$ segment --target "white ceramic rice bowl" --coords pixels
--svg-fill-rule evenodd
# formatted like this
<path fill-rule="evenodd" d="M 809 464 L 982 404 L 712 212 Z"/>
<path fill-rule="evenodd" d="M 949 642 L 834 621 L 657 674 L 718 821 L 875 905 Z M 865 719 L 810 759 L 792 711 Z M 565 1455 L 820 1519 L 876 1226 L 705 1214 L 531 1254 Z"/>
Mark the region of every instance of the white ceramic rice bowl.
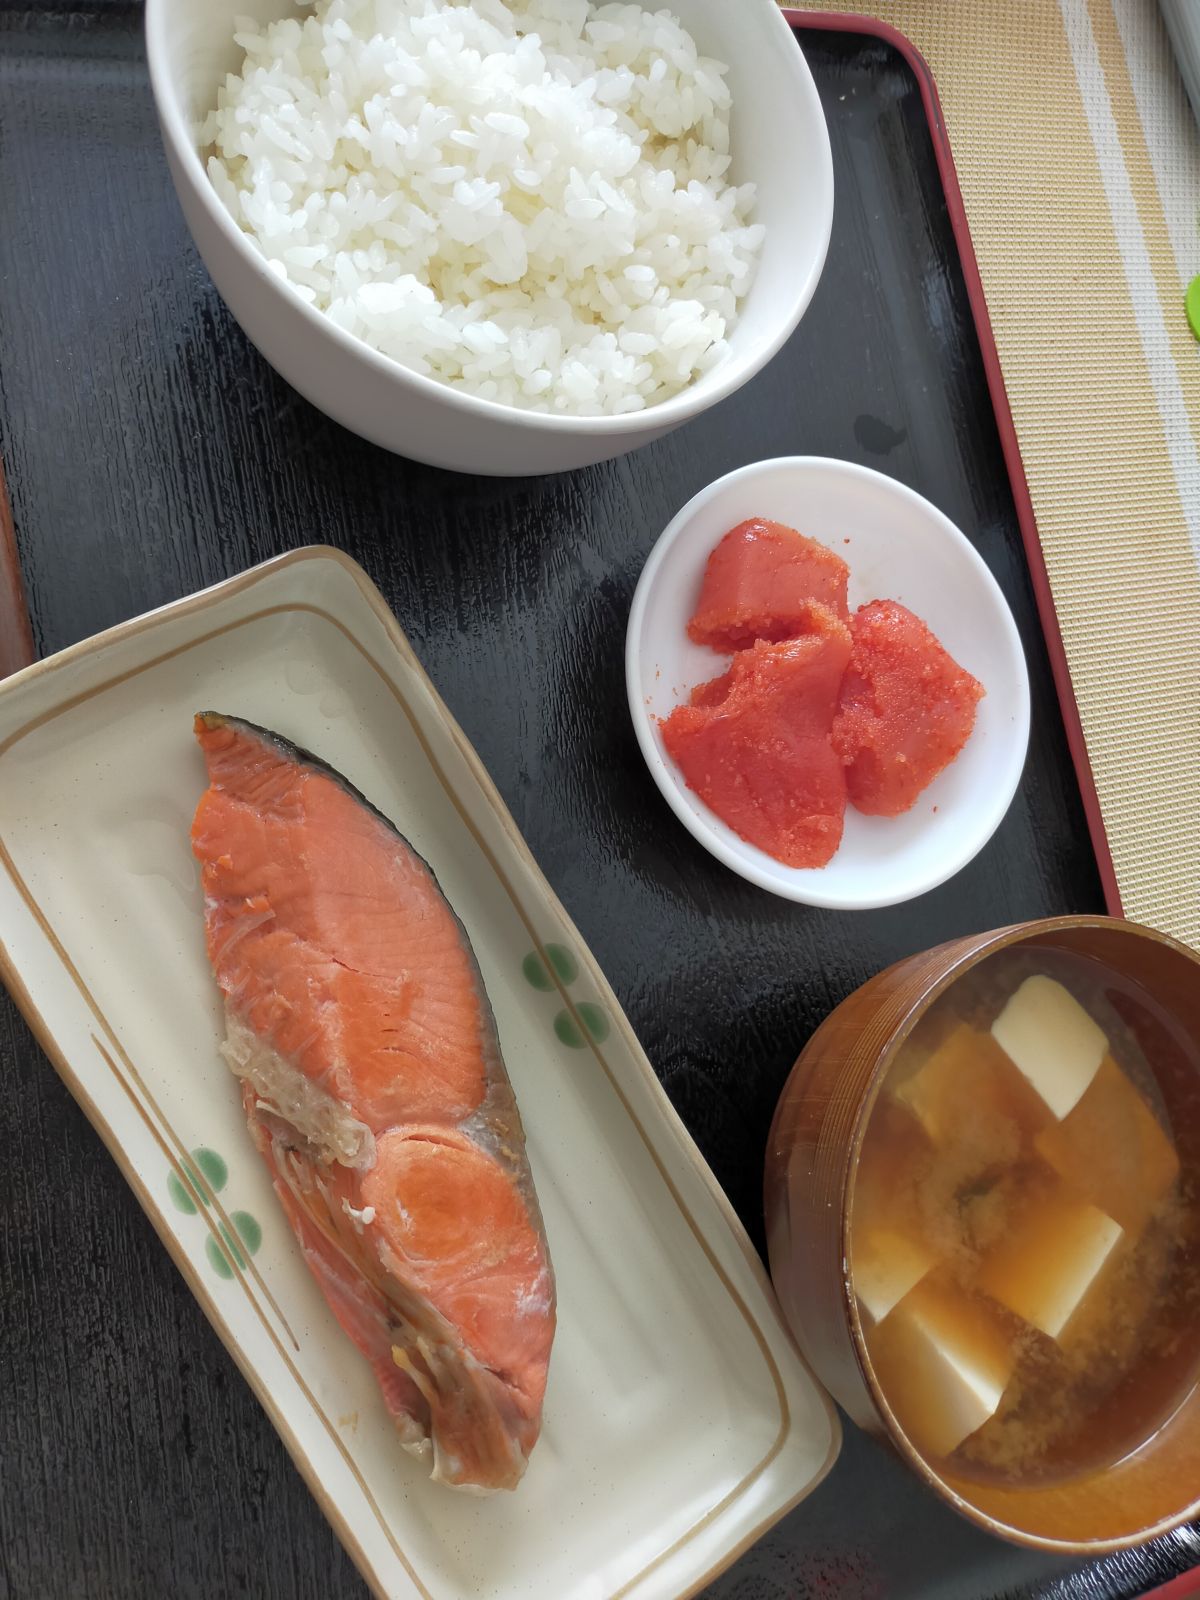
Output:
<path fill-rule="evenodd" d="M 478 473 L 521 475 L 567 470 L 609 458 L 650 442 L 718 402 L 760 371 L 795 329 L 815 290 L 824 261 L 832 223 L 833 175 L 827 128 L 812 75 L 773 0 L 670 0 L 670 6 L 705 53 L 728 63 L 733 106 L 733 182 L 755 181 L 759 196 L 753 218 L 768 228 L 757 272 L 732 332 L 728 358 L 681 393 L 656 406 L 629 415 L 588 417 L 534 413 L 483 399 L 411 371 L 344 331 L 275 276 L 252 241 L 234 223 L 207 176 L 197 145 L 198 129 L 216 102 L 218 85 L 241 64 L 234 39 L 235 17 L 265 23 L 300 10 L 288 0 L 146 0 L 147 55 L 169 168 L 194 241 L 219 291 L 248 337 L 286 380 L 322 411 L 373 443 L 433 465 Z"/>

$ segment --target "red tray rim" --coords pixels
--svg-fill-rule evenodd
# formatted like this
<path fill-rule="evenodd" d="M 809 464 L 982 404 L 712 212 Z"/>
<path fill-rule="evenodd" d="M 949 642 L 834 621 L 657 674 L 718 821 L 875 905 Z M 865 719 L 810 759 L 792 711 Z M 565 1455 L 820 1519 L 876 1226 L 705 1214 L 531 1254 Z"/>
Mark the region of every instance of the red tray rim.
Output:
<path fill-rule="evenodd" d="M 1108 913 L 1120 917 L 1123 913 L 1120 892 L 1062 636 L 1002 370 L 941 103 L 930 66 L 916 45 L 891 23 L 865 14 L 783 7 L 783 14 L 791 28 L 856 33 L 875 37 L 896 49 L 911 67 L 920 91 L 983 360 L 987 383 L 1017 515 L 1020 532 L 1069 747 Z"/>

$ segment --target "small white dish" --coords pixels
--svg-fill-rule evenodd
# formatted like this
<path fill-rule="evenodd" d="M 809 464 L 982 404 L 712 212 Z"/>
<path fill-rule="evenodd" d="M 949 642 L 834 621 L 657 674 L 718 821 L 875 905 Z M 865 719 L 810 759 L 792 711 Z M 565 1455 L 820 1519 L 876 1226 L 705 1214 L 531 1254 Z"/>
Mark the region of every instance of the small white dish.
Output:
<path fill-rule="evenodd" d="M 816 456 L 761 461 L 720 478 L 693 497 L 663 531 L 647 561 L 634 594 L 626 642 L 626 679 L 635 732 L 652 776 L 679 819 L 718 860 L 754 884 L 794 901 L 835 909 L 869 909 L 902 902 L 930 890 L 960 870 L 988 841 L 1008 809 L 1023 769 L 1029 733 L 1029 688 L 1025 659 L 1014 620 L 994 577 L 963 533 L 927 499 L 889 477 L 852 463 Z M 924 791 L 911 811 L 897 818 L 867 817 L 848 807 L 841 848 L 823 869 L 787 868 L 734 833 L 686 785 L 662 743 L 659 723 L 699 682 L 716 676 L 730 659 L 691 642 L 686 633 L 709 555 L 723 534 L 752 516 L 782 522 L 826 544 L 848 562 L 850 609 L 877 598 L 897 599 L 927 623 L 953 657 L 986 687 L 974 730 L 961 755 Z"/>
<path fill-rule="evenodd" d="M 321 410 L 362 437 L 410 458 L 463 472 L 516 475 L 565 471 L 620 455 L 660 437 L 733 393 L 765 366 L 797 326 L 815 291 L 826 256 L 833 216 L 833 169 L 827 126 L 818 91 L 797 41 L 774 0 L 671 0 L 670 7 L 706 53 L 728 63 L 732 98 L 733 181 L 759 185 L 754 218 L 768 229 L 757 271 L 730 337 L 730 356 L 679 394 L 639 413 L 590 417 L 535 413 L 493 402 L 412 371 L 344 331 L 275 276 L 252 239 L 236 225 L 207 176 L 197 134 L 227 73 L 237 70 L 236 17 L 266 23 L 300 11 L 294 0 L 147 0 L 146 16 L 147 59 L 168 165 L 188 227 L 217 288 L 249 339 L 290 384 Z"/>
<path fill-rule="evenodd" d="M 0 973 L 117 1162 L 199 1302 L 251 1385 L 377 1600 L 671 1600 L 696 1592 L 822 1479 L 838 1451 L 839 1421 L 786 1333 L 761 1261 L 664 1093 L 606 981 L 536 865 L 490 780 L 365 573 L 339 551 L 302 549 L 39 662 L 0 684 Z M 246 1128 L 237 1086 L 220 1056 L 220 1005 L 204 950 L 203 901 L 187 832 L 206 778 L 191 728 L 196 708 L 219 706 L 273 727 L 328 759 L 391 817 L 433 867 L 473 941 L 517 1094 L 558 1280 L 559 1320 L 546 1397 L 544 1431 L 517 1491 L 488 1497 L 454 1495 L 400 1448 L 368 1367 L 341 1331 L 305 1266 Z"/>

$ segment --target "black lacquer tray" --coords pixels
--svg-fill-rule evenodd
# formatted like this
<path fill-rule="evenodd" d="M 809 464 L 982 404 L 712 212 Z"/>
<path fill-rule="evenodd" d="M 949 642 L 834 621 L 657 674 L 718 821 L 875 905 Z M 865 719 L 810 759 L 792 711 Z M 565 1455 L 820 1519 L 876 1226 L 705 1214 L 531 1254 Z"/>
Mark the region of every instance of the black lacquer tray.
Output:
<path fill-rule="evenodd" d="M 971 930 L 1113 901 L 1102 836 L 1089 833 L 1090 786 L 1061 669 L 1056 693 L 1057 642 L 990 349 L 930 86 L 903 44 L 873 23 L 822 20 L 799 32 L 830 118 L 837 190 L 833 245 L 817 298 L 793 340 L 764 374 L 708 416 L 632 457 L 565 477 L 523 481 L 457 477 L 386 455 L 327 422 L 266 368 L 218 301 L 186 234 L 161 154 L 144 66 L 140 7 L 111 0 L 28 8 L 0 0 L 0 443 L 35 646 L 42 655 L 300 543 L 336 542 L 374 576 L 620 997 L 669 1093 L 759 1244 L 762 1153 L 773 1104 L 796 1052 L 828 1009 L 871 973 L 904 954 Z M 682 503 L 711 478 L 751 460 L 788 453 L 834 454 L 883 469 L 927 495 L 974 538 L 1012 604 L 1030 659 L 1034 713 L 1029 765 L 1009 817 L 982 856 L 947 885 L 909 906 L 855 916 L 810 910 L 773 899 L 723 870 L 677 825 L 642 766 L 625 706 L 621 646 L 632 587 L 654 538 Z M 0 1361 L 0 1596 L 324 1600 L 366 1592 L 121 1178 L 7 999 L 0 997 Z M 1085 1568 L 995 1543 L 939 1505 L 886 1451 L 849 1428 L 840 1461 L 823 1486 L 712 1587 L 712 1600 L 1129 1596 L 1188 1567 L 1196 1552 L 1190 1532 Z M 16 665 L 22 641 L 0 584 L 0 663 Z"/>

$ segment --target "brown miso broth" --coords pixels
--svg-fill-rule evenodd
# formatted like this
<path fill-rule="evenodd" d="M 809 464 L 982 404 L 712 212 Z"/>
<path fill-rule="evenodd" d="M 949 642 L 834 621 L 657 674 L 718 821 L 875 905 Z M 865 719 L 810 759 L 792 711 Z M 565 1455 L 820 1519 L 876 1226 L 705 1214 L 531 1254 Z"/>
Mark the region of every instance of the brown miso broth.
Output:
<path fill-rule="evenodd" d="M 1136 983 L 1081 955 L 1029 945 L 999 950 L 949 987 L 903 1043 L 880 1089 L 865 1132 L 849 1213 L 850 1257 L 866 1345 L 881 1391 L 915 1446 L 959 1475 L 983 1481 L 1053 1481 L 1109 1464 L 1140 1448 L 1166 1422 L 1195 1384 L 1200 1368 L 1200 1230 L 1190 1116 L 1181 1117 L 1182 1089 L 1200 1070 L 1200 1050 Z"/>

